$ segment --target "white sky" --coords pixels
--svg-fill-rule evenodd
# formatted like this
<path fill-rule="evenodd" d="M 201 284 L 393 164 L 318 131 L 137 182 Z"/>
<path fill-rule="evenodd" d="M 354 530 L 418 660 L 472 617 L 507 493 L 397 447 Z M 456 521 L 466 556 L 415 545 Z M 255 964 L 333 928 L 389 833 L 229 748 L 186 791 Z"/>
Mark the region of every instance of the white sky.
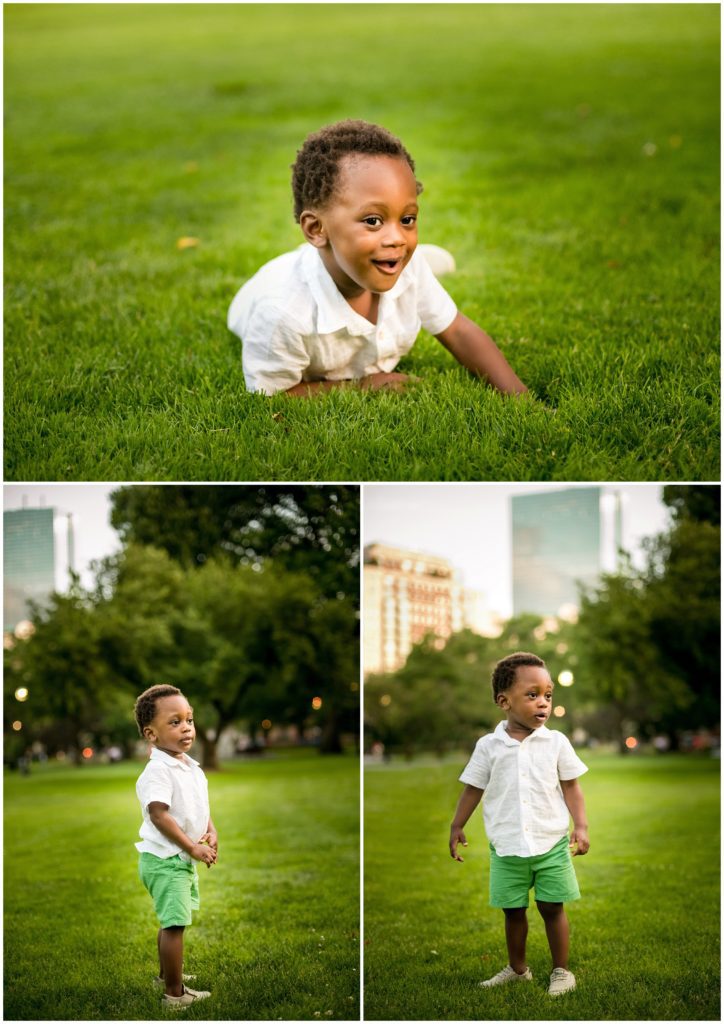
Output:
<path fill-rule="evenodd" d="M 488 608 L 508 618 L 512 613 L 511 544 L 510 499 L 512 495 L 539 493 L 544 490 L 564 490 L 576 484 L 503 484 L 469 483 L 411 484 L 366 484 L 363 489 L 363 545 L 378 542 L 447 558 L 459 570 L 464 586 L 484 593 Z M 622 497 L 622 546 L 631 554 L 635 564 L 641 564 L 641 539 L 665 530 L 669 522 L 669 511 L 661 500 L 661 486 L 657 484 L 603 485 L 603 494 L 619 493 Z"/>

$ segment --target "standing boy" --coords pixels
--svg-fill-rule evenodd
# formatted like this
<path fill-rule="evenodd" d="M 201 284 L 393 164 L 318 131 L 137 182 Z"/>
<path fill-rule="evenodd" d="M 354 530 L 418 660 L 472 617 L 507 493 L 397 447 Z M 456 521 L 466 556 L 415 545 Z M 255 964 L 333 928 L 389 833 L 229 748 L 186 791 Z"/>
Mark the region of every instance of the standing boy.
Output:
<path fill-rule="evenodd" d="M 187 755 L 195 737 L 192 708 L 179 689 L 168 685 L 155 685 L 138 696 L 134 710 L 140 734 L 152 745 L 151 757 L 135 786 L 144 817 L 140 831 L 141 841 L 135 844 L 140 853 L 139 874 L 153 901 L 160 924 L 158 935 L 159 976 L 155 983 L 164 988 L 163 1004 L 172 1009 L 183 1009 L 198 1000 L 208 997 L 211 992 L 192 990 L 182 983 L 194 976 L 182 974 L 184 928 L 192 923 L 192 910 L 199 907 L 198 878 L 194 861 L 202 861 L 209 867 L 217 861 L 218 838 L 209 811 L 207 780 L 199 764 Z"/>
<path fill-rule="evenodd" d="M 568 970 L 569 928 L 563 904 L 580 896 L 571 856 L 587 854 L 590 845 L 583 794 L 577 779 L 588 770 L 563 734 L 545 727 L 552 708 L 553 683 L 542 659 L 531 653 L 515 653 L 499 661 L 494 670 L 492 680 L 494 701 L 507 715 L 492 734 L 482 736 L 459 780 L 465 783 L 450 830 L 450 855 L 461 862 L 457 844 L 467 845 L 463 829 L 485 792 L 483 809 L 486 832 L 490 846 L 490 905 L 504 910 L 509 964 L 493 977 L 481 983 L 485 987 L 533 979 L 526 961 L 527 915 L 530 888 L 534 888 L 537 906 L 545 925 L 553 966 L 548 993 L 554 997 L 576 988 L 575 976 Z M 568 841 L 569 814 L 575 826 Z"/>

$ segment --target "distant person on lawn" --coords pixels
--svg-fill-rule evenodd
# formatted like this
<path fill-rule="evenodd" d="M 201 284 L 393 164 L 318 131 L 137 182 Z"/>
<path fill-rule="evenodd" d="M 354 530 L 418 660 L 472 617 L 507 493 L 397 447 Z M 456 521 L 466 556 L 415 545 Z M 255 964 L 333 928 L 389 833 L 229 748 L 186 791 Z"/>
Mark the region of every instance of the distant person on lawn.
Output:
<path fill-rule="evenodd" d="M 155 685 L 141 694 L 135 704 L 135 716 L 141 736 L 152 745 L 150 759 L 135 785 L 143 816 L 139 842 L 135 844 L 140 853 L 139 874 L 152 899 L 160 924 L 158 935 L 159 975 L 153 982 L 164 989 L 163 1004 L 169 1009 L 181 1009 L 209 996 L 210 992 L 192 990 L 182 983 L 195 977 L 182 973 L 184 928 L 192 923 L 192 910 L 199 907 L 198 877 L 194 861 L 200 861 L 211 867 L 217 860 L 218 838 L 210 816 L 207 780 L 199 764 L 187 754 L 196 736 L 192 709 L 180 690 L 170 685 Z"/>
<path fill-rule="evenodd" d="M 456 861 L 463 861 L 457 850 L 458 845 L 468 846 L 463 829 L 484 794 L 483 813 L 490 850 L 490 906 L 503 909 L 509 964 L 495 976 L 480 983 L 484 988 L 533 979 L 526 961 L 527 915 L 530 888 L 534 888 L 537 907 L 543 919 L 553 963 L 548 992 L 555 997 L 576 988 L 575 976 L 568 970 L 569 930 L 564 903 L 581 897 L 571 856 L 587 854 L 590 845 L 584 800 L 578 778 L 588 770 L 563 733 L 545 727 L 552 708 L 553 683 L 542 659 L 531 653 L 515 653 L 499 661 L 494 670 L 492 680 L 494 700 L 507 717 L 490 733 L 481 738 L 459 780 L 465 784 L 450 830 L 449 853 Z M 575 826 L 568 840 L 569 814 Z"/>
<path fill-rule="evenodd" d="M 423 188 L 415 178 L 415 163 L 400 141 L 383 128 L 360 120 L 346 120 L 321 129 L 306 139 L 294 163 L 292 180 L 295 214 L 307 243 L 265 264 L 237 293 L 228 311 L 228 327 L 242 339 L 242 361 L 247 389 L 271 395 L 280 392 L 303 396 L 352 384 L 367 388 L 401 388 L 413 378 L 394 370 L 401 357 L 411 349 L 422 326 L 437 338 L 461 364 L 505 394 L 518 394 L 527 391 L 489 336 L 459 311 L 434 274 L 455 268 L 451 255 L 437 246 L 418 246 L 418 197 Z"/>

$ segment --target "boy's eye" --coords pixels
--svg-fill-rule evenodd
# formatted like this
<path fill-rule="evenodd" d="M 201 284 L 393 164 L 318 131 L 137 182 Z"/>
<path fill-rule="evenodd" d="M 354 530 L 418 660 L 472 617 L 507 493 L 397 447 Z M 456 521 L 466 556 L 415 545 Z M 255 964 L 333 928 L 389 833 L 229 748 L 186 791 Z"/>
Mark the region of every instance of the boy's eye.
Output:
<path fill-rule="evenodd" d="M 408 215 L 404 217 L 403 216 L 402 221 L 403 225 L 407 226 L 411 226 L 417 222 L 417 216 L 413 215 Z"/>
<path fill-rule="evenodd" d="M 380 217 L 375 215 L 372 215 L 364 218 L 364 223 L 372 227 L 376 227 L 382 224 L 382 220 Z"/>

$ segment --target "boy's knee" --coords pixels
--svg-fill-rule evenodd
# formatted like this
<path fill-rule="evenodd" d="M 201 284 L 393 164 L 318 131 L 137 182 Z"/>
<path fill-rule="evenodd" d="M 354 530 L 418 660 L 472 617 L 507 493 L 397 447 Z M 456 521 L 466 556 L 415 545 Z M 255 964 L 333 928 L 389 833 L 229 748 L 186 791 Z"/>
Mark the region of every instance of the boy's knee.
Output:
<path fill-rule="evenodd" d="M 539 912 L 544 919 L 554 919 L 563 913 L 564 907 L 563 903 L 554 903 L 542 901 L 536 901 Z"/>
<path fill-rule="evenodd" d="M 518 908 L 504 908 L 503 912 L 507 918 L 515 920 L 525 918 L 527 913 L 527 907 L 520 907 Z"/>

